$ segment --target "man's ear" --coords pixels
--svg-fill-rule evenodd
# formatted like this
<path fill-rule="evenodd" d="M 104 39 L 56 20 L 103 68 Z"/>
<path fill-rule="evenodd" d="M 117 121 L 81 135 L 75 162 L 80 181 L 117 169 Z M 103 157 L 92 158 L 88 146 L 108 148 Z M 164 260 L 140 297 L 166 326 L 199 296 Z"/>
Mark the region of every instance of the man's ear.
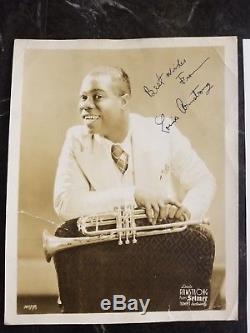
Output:
<path fill-rule="evenodd" d="M 130 95 L 127 93 L 126 93 L 122 95 L 121 98 L 121 105 L 124 110 L 126 108 L 128 104 L 130 99 Z"/>

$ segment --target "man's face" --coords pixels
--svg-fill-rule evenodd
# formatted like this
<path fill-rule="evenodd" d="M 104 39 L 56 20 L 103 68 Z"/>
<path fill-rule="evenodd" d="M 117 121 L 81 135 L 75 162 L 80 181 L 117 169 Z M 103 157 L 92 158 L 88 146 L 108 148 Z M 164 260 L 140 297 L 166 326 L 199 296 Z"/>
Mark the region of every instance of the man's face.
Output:
<path fill-rule="evenodd" d="M 79 106 L 81 115 L 89 129 L 90 133 L 94 134 L 96 133 L 103 136 L 107 136 L 120 125 L 124 118 L 123 102 L 123 97 L 119 95 L 119 81 L 114 81 L 109 73 L 103 73 L 99 74 L 90 74 L 84 78 L 81 85 Z"/>

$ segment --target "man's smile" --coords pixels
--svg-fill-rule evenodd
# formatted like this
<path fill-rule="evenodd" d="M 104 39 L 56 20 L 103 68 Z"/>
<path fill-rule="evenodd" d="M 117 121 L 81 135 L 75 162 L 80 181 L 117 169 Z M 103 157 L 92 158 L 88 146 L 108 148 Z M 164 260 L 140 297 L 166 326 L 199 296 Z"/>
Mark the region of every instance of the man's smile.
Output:
<path fill-rule="evenodd" d="M 85 121 L 87 125 L 89 125 L 96 121 L 97 120 L 102 116 L 98 115 L 94 115 L 86 114 L 81 117 L 85 120 Z"/>

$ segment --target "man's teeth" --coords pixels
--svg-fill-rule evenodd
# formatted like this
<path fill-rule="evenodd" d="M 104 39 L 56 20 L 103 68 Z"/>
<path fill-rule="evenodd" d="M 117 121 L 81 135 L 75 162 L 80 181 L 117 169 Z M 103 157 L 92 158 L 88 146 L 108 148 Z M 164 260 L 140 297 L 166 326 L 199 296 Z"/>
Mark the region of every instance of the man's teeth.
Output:
<path fill-rule="evenodd" d="M 100 116 L 98 115 L 85 115 L 84 118 L 86 120 L 95 120 L 99 119 Z"/>

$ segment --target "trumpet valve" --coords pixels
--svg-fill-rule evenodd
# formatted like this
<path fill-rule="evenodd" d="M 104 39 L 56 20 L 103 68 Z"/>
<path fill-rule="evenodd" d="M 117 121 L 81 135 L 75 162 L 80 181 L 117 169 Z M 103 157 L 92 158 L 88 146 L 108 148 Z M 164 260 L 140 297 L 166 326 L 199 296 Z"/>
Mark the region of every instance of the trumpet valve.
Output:
<path fill-rule="evenodd" d="M 125 242 L 125 244 L 130 244 L 130 243 L 129 239 L 126 239 Z"/>

